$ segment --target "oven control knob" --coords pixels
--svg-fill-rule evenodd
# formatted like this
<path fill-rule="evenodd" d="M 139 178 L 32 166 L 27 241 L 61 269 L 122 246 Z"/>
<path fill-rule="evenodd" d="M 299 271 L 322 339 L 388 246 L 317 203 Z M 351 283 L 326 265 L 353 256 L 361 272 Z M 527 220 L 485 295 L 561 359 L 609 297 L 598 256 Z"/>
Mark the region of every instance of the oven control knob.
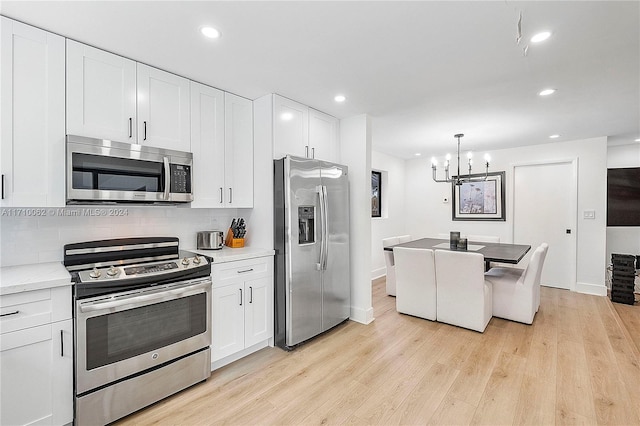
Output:
<path fill-rule="evenodd" d="M 196 266 L 197 265 L 201 263 L 201 259 L 200 256 L 195 256 L 193 260 L 193 262 Z"/>
<path fill-rule="evenodd" d="M 96 268 L 95 268 L 89 273 L 89 277 L 93 279 L 96 279 L 100 277 L 101 276 L 101 272 Z"/>
<path fill-rule="evenodd" d="M 120 271 L 119 270 L 113 266 L 112 266 L 106 271 L 107 275 L 113 277 L 118 275 Z"/>
<path fill-rule="evenodd" d="M 187 257 L 184 257 L 181 263 L 185 266 L 189 265 L 190 261 Z"/>

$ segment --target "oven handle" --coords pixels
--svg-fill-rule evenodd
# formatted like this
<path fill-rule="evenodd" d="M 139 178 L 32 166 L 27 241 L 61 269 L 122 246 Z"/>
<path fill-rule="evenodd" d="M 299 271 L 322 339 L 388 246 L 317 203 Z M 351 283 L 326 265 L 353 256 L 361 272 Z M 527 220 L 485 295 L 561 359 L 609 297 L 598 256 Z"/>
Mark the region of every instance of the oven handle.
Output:
<path fill-rule="evenodd" d="M 172 289 L 166 289 L 149 294 L 135 294 L 118 297 L 119 299 L 102 302 L 97 301 L 86 305 L 80 305 L 80 311 L 83 313 L 93 312 L 111 309 L 133 304 L 149 304 L 146 302 L 160 302 L 177 299 L 192 294 L 198 293 L 198 290 L 205 288 L 211 284 L 209 278 L 194 284 L 192 283 L 186 286 Z"/>

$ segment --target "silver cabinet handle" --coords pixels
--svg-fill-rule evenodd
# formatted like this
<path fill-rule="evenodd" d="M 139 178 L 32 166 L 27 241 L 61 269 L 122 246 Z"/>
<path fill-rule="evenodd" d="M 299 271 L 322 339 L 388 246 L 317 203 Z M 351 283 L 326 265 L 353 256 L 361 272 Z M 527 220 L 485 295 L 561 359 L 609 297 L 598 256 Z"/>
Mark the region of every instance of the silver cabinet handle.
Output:
<path fill-rule="evenodd" d="M 242 289 L 239 289 L 240 295 L 240 302 L 239 304 L 241 307 L 243 303 L 242 302 L 243 297 L 242 293 Z"/>
<path fill-rule="evenodd" d="M 3 173 L 1 176 L 1 199 L 5 199 L 5 176 Z"/>
<path fill-rule="evenodd" d="M 250 272 L 254 270 L 255 269 L 251 268 L 249 269 L 238 271 L 236 272 L 240 274 L 241 273 L 243 273 Z"/>
<path fill-rule="evenodd" d="M 249 287 L 250 291 L 250 299 L 249 303 L 252 303 L 252 286 Z"/>
<path fill-rule="evenodd" d="M 220 194 L 220 204 L 224 203 L 223 202 L 223 187 L 221 187 L 219 188 L 220 192 L 219 192 Z"/>
<path fill-rule="evenodd" d="M 229 202 L 231 205 L 233 197 L 232 193 L 232 189 L 230 186 L 229 191 Z"/>
<path fill-rule="evenodd" d="M 145 121 L 143 121 L 144 135 L 143 140 L 146 141 L 147 139 L 147 122 Z"/>
<path fill-rule="evenodd" d="M 61 349 L 60 356 L 63 357 L 64 357 L 64 341 L 63 330 L 60 330 L 60 337 Z"/>
<path fill-rule="evenodd" d="M 309 158 L 308 151 L 309 147 L 307 144 L 305 147 L 305 158 Z"/>
<path fill-rule="evenodd" d="M 2 317 L 14 315 L 18 314 L 21 311 L 17 310 L 15 311 L 2 314 L 0 314 L 0 317 Z"/>
<path fill-rule="evenodd" d="M 130 116 L 129 121 L 129 138 L 133 137 L 132 136 L 132 119 Z"/>
<path fill-rule="evenodd" d="M 312 148 L 312 159 L 315 159 L 315 148 Z"/>

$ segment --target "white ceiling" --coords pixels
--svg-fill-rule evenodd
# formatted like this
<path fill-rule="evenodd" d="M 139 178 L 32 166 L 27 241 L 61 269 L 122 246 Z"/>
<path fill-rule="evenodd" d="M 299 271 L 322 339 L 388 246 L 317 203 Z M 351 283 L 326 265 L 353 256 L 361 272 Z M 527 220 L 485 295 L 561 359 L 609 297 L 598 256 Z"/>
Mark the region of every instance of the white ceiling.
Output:
<path fill-rule="evenodd" d="M 455 150 L 454 133 L 464 132 L 463 148 L 482 151 L 531 144 L 553 143 L 548 135 L 561 134 L 557 141 L 610 136 L 610 143 L 629 143 L 640 136 L 640 1 L 475 1 L 471 2 L 437 1 L 300 1 L 223 1 L 24 2 L 1 1 L 1 14 L 252 99 L 275 92 L 341 118 L 367 113 L 373 118 L 373 149 L 403 158 L 413 158 L 417 151 L 429 156 Z M 547 42 L 529 46 L 526 57 L 523 49 L 531 36 L 542 29 L 554 32 Z M 202 24 L 216 26 L 223 34 L 219 40 L 205 40 L 197 31 Z M 516 43 L 517 22 L 521 12 L 523 41 Z M 558 91 L 545 99 L 536 94 L 547 86 Z M 337 105 L 332 99 L 339 92 L 347 96 L 347 102 Z"/>

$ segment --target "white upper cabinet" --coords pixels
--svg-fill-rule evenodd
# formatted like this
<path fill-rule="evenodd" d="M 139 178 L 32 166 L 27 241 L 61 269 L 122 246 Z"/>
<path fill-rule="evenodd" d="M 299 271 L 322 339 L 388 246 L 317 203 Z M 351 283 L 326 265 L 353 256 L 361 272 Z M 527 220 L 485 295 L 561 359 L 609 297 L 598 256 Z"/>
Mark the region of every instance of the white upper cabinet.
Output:
<path fill-rule="evenodd" d="M 138 63 L 137 68 L 137 88 L 138 144 L 183 151 L 190 151 L 190 112 L 189 108 L 190 88 L 188 79 Z"/>
<path fill-rule="evenodd" d="M 67 133 L 77 135 L 134 143 L 136 142 L 136 62 L 71 40 L 67 40 Z"/>
<path fill-rule="evenodd" d="M 338 119 L 332 116 L 310 108 L 309 113 L 309 145 L 311 149 L 311 157 L 314 158 L 336 162 L 340 160 L 339 155 L 338 136 L 339 126 Z"/>
<path fill-rule="evenodd" d="M 67 133 L 72 134 L 190 152 L 190 118 L 189 101 L 190 93 L 189 80 L 185 78 L 67 39 Z"/>
<path fill-rule="evenodd" d="M 278 95 L 274 95 L 274 158 L 278 159 L 288 155 L 292 155 L 302 157 L 310 157 L 309 146 L 309 107 Z"/>
<path fill-rule="evenodd" d="M 4 207 L 12 206 L 29 207 L 64 206 L 65 122 L 65 96 L 64 92 L 65 72 L 65 45 L 64 38 L 1 16 L 1 76 L 0 125 L 1 129 L 0 158 L 2 195 L 0 205 Z"/>
<path fill-rule="evenodd" d="M 278 95 L 274 95 L 273 108 L 274 158 L 278 159 L 288 155 L 317 159 L 335 162 L 339 162 L 338 129 L 339 123 L 337 118 L 313 109 L 309 107 Z"/>
<path fill-rule="evenodd" d="M 201 208 L 224 207 L 225 152 L 224 131 L 225 110 L 224 92 L 214 88 L 197 83 L 191 81 L 191 150 L 193 154 L 193 184 L 194 200 L 190 207 Z"/>
<path fill-rule="evenodd" d="M 254 168 L 253 159 L 253 106 L 252 101 L 229 93 L 225 93 L 225 173 L 226 203 L 229 207 L 240 208 L 253 208 L 253 172 Z"/>
<path fill-rule="evenodd" d="M 191 147 L 194 157 L 194 200 L 190 206 L 198 208 L 253 208 L 253 106 L 250 100 L 191 81 Z"/>

